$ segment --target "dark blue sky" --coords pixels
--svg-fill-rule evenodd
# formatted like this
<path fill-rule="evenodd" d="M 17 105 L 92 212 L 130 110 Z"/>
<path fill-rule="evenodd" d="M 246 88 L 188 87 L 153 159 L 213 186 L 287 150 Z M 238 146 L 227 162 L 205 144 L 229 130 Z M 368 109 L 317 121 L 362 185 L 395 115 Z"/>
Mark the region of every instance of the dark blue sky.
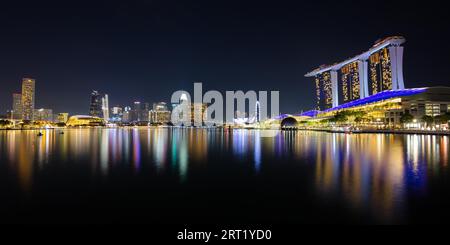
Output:
<path fill-rule="evenodd" d="M 321 64 L 340 61 L 369 49 L 375 40 L 390 35 L 401 35 L 406 36 L 404 72 L 406 87 L 438 85 L 450 85 L 450 48 L 448 44 L 450 33 L 450 19 L 445 7 L 438 2 L 429 1 L 419 4 L 397 1 L 352 1 L 310 1 L 205 1 L 143 0 L 138 1 L 60 1 L 56 2 L 20 1 L 2 4 L 0 11 L 0 108 L 1 115 L 12 106 L 12 92 L 20 92 L 21 77 L 28 76 L 36 79 L 36 107 L 52 108 L 56 112 L 87 113 L 89 108 L 89 93 L 94 89 L 110 95 L 110 105 L 131 105 L 134 100 L 151 102 L 160 101 L 169 101 L 173 91 L 181 89 L 191 90 L 193 82 L 202 81 L 205 89 L 224 90 L 280 90 L 282 112 L 296 112 L 309 109 L 315 105 L 314 85 L 312 80 L 304 77 L 305 73 Z"/>

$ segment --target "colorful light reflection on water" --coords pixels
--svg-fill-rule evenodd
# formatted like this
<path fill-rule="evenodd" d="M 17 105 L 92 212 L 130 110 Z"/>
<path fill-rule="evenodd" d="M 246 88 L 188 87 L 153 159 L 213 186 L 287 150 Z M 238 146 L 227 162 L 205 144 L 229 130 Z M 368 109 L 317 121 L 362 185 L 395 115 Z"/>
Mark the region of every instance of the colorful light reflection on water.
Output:
<path fill-rule="evenodd" d="M 0 191 L 19 199 L 18 203 L 26 203 L 36 195 L 42 195 L 43 189 L 34 190 L 35 186 L 40 186 L 41 182 L 58 184 L 65 175 L 70 179 L 71 171 L 78 173 L 71 177 L 76 191 L 77 184 L 87 180 L 79 176 L 88 176 L 89 188 L 98 186 L 96 179 L 101 179 L 103 184 L 114 186 L 118 183 L 125 188 L 130 188 L 130 195 L 143 195 L 132 191 L 137 187 L 127 185 L 133 177 L 142 180 L 141 185 L 149 185 L 148 180 L 154 180 L 152 190 L 158 193 L 168 188 L 176 193 L 182 190 L 183 194 L 175 195 L 175 200 L 185 200 L 186 196 L 193 195 L 200 190 L 205 194 L 197 202 L 208 201 L 208 195 L 223 195 L 245 202 L 257 202 L 249 199 L 257 194 L 249 195 L 242 190 L 230 195 L 229 189 L 237 190 L 236 185 L 240 188 L 258 191 L 257 201 L 279 198 L 280 202 L 311 202 L 340 207 L 351 210 L 349 215 L 369 217 L 371 222 L 394 223 L 410 219 L 410 200 L 426 200 L 432 180 L 442 178 L 448 174 L 449 156 L 449 136 L 362 134 L 335 134 L 319 132 L 282 132 L 273 138 L 261 138 L 259 130 L 182 129 L 160 128 L 131 128 L 127 129 L 68 129 L 62 134 L 57 130 L 45 130 L 40 138 L 35 131 L 0 131 L 0 175 L 3 179 L 3 187 Z M 257 218 L 251 216 L 248 220 L 273 220 L 295 222 L 318 222 L 322 220 L 301 220 L 301 213 L 306 210 L 291 210 L 292 218 L 269 212 Z M 53 198 L 59 198 L 57 193 L 48 192 L 44 202 L 51 203 Z M 115 199 L 113 187 L 106 196 L 111 200 Z M 151 192 L 144 202 L 151 206 Z M 250 207 L 244 206 L 242 212 L 247 212 Z M 198 182 L 211 188 L 199 187 Z M 29 197 L 22 200 L 20 196 Z"/>

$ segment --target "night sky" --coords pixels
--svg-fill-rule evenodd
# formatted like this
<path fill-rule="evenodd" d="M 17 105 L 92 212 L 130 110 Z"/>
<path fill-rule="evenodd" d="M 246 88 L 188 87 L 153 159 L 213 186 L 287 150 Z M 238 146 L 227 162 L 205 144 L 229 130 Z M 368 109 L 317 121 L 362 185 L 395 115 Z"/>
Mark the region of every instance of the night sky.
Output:
<path fill-rule="evenodd" d="M 169 101 L 173 91 L 182 89 L 191 90 L 194 82 L 203 82 L 205 90 L 280 90 L 281 112 L 292 113 L 310 109 L 316 104 L 313 79 L 303 77 L 305 73 L 321 65 L 343 60 L 369 49 L 377 39 L 392 35 L 401 35 L 405 37 L 404 74 L 406 87 L 442 85 L 450 86 L 450 15 L 443 3 L 428 1 L 419 3 L 395 1 L 328 2 L 314 1 L 233 1 L 143 0 L 138 1 L 61 1 L 55 2 L 33 1 L 10 1 L 0 4 L 0 115 L 12 107 L 12 92 L 20 92 L 22 76 L 36 78 L 36 108 L 51 108 L 56 113 L 87 114 L 89 109 L 89 96 L 92 89 L 109 94 L 111 106 L 117 105 L 126 106 L 137 100 L 144 102 Z"/>

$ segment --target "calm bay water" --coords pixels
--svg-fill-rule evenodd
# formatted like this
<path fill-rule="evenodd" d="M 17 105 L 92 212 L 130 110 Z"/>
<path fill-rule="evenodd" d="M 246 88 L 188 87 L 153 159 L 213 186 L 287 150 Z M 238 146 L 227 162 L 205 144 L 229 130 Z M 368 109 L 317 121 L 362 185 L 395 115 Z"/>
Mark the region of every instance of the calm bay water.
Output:
<path fill-rule="evenodd" d="M 42 131 L 45 135 L 38 137 L 36 131 L 0 131 L 0 222 L 62 223 L 100 223 L 111 222 L 142 223 L 367 223 L 450 222 L 449 136 L 366 134 L 336 134 L 321 132 L 280 132 L 275 138 L 262 138 L 258 130 L 180 129 L 162 128 L 125 129 L 75 129 Z"/>

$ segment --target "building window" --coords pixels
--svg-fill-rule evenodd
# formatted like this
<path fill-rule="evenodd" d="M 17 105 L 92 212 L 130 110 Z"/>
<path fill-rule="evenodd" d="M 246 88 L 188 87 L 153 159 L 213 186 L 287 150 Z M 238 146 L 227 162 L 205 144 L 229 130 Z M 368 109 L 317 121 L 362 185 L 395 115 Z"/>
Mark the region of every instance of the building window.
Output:
<path fill-rule="evenodd" d="M 425 107 L 425 114 L 428 116 L 433 116 L 431 117 L 437 116 L 441 114 L 440 105 L 441 104 L 426 104 Z"/>

